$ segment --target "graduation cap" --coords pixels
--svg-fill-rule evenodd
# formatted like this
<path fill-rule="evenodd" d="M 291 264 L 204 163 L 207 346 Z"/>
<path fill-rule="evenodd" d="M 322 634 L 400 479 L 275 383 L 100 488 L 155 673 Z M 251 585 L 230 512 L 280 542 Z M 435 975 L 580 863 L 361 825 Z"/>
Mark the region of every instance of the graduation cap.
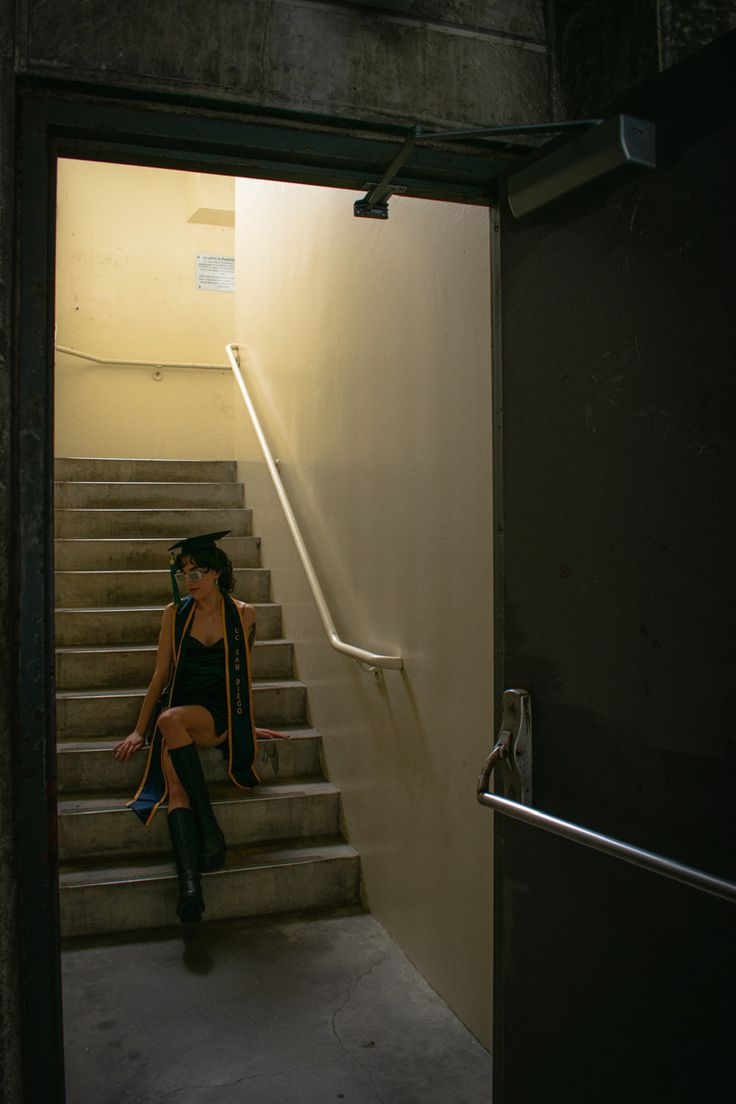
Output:
<path fill-rule="evenodd" d="M 176 605 L 180 604 L 181 598 L 176 580 L 176 564 L 180 556 L 189 557 L 197 563 L 197 553 L 207 549 L 214 549 L 217 541 L 228 535 L 230 530 L 229 530 L 185 538 L 176 542 L 169 547 L 170 557 L 170 573 L 173 597 Z"/>

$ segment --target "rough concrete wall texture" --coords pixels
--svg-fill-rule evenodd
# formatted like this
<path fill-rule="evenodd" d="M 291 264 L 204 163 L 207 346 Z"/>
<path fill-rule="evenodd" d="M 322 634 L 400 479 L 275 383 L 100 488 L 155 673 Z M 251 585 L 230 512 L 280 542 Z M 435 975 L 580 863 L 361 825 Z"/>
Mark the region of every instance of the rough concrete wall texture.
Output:
<path fill-rule="evenodd" d="M 303 0 L 218 0 L 217 5 L 203 5 L 197 0 L 151 4 L 146 0 L 130 0 L 118 8 L 102 0 L 28 0 L 27 40 L 21 53 L 27 71 L 79 78 L 122 87 L 179 90 L 228 101 L 377 122 L 492 123 L 540 119 L 547 114 L 548 61 L 541 0 L 492 2 L 412 3 L 405 11 Z"/>
<path fill-rule="evenodd" d="M 602 110 L 624 92 L 657 73 L 658 66 L 657 25 L 656 0 L 620 0 L 615 4 L 602 0 L 554 0 L 553 6 L 557 63 L 561 95 L 560 112 L 569 118 L 584 117 Z"/>
<path fill-rule="evenodd" d="M 660 68 L 667 68 L 727 32 L 736 29 L 736 0 L 658 0 L 660 36 Z"/>
<path fill-rule="evenodd" d="M 693 52 L 736 27 L 736 0 L 618 0 L 614 5 L 607 0 L 548 0 L 547 13 L 553 48 L 559 116 L 571 118 L 608 112 L 620 97 Z"/>

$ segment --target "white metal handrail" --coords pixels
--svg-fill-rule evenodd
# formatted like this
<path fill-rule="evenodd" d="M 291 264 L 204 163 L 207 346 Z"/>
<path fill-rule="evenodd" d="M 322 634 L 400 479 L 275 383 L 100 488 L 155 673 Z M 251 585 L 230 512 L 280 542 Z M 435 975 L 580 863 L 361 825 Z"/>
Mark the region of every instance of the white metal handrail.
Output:
<path fill-rule="evenodd" d="M 226 346 L 226 352 L 242 397 L 260 444 L 263 455 L 308 581 L 330 644 L 334 649 L 370 667 L 399 670 L 403 668 L 402 656 L 380 655 L 342 641 L 337 632 L 324 595 L 282 482 L 242 375 L 237 352 L 239 344 L 233 343 Z"/>
<path fill-rule="evenodd" d="M 80 359 L 107 366 L 119 366 L 148 367 L 160 369 L 167 368 L 202 369 L 228 371 L 228 365 L 224 364 L 197 363 L 191 362 L 177 362 L 113 359 L 100 357 L 58 344 L 55 347 L 57 352 L 61 352 Z"/>

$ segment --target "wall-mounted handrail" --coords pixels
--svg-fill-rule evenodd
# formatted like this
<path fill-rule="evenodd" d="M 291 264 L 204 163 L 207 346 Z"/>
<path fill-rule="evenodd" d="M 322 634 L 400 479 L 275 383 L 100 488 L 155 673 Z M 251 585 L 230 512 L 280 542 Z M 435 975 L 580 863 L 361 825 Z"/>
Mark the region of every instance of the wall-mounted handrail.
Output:
<path fill-rule="evenodd" d="M 226 352 L 242 397 L 255 431 L 268 469 L 319 612 L 330 645 L 336 650 L 373 669 L 378 668 L 401 670 L 403 666 L 402 656 L 381 655 L 342 641 L 337 632 L 323 592 L 279 474 L 242 375 L 237 352 L 239 344 L 231 343 L 226 346 Z"/>
<path fill-rule="evenodd" d="M 228 365 L 220 364 L 185 362 L 152 361 L 140 360 L 124 360 L 99 357 L 73 348 L 57 344 L 55 347 L 57 352 L 65 353 L 74 357 L 94 363 L 107 366 L 148 367 L 159 369 L 167 368 L 198 369 L 228 371 Z"/>

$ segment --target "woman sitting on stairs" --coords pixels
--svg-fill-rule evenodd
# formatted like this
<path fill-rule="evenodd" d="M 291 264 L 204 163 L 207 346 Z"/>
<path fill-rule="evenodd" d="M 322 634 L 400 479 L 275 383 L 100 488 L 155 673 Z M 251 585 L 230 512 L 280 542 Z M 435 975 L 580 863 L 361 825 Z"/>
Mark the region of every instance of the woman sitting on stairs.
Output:
<path fill-rule="evenodd" d="M 231 596 L 234 572 L 228 556 L 214 543 L 228 533 L 224 532 L 189 538 L 171 546 L 171 578 L 175 602 L 166 606 L 160 632 L 155 671 L 145 696 L 135 729 L 113 749 L 116 760 L 124 762 L 146 743 L 146 733 L 153 733 L 143 779 L 129 807 L 148 825 L 162 802 L 168 798 L 168 823 L 179 880 L 178 916 L 183 924 L 200 920 L 204 907 L 199 873 L 219 869 L 225 862 L 225 840 L 213 811 L 196 747 L 220 746 L 227 761 L 229 778 L 242 789 L 252 789 L 259 781 L 255 766 L 258 733 L 254 724 L 251 679 L 251 652 L 255 635 L 255 609 Z M 186 587 L 187 596 L 181 600 L 177 583 Z M 262 729 L 262 735 L 278 735 Z"/>

